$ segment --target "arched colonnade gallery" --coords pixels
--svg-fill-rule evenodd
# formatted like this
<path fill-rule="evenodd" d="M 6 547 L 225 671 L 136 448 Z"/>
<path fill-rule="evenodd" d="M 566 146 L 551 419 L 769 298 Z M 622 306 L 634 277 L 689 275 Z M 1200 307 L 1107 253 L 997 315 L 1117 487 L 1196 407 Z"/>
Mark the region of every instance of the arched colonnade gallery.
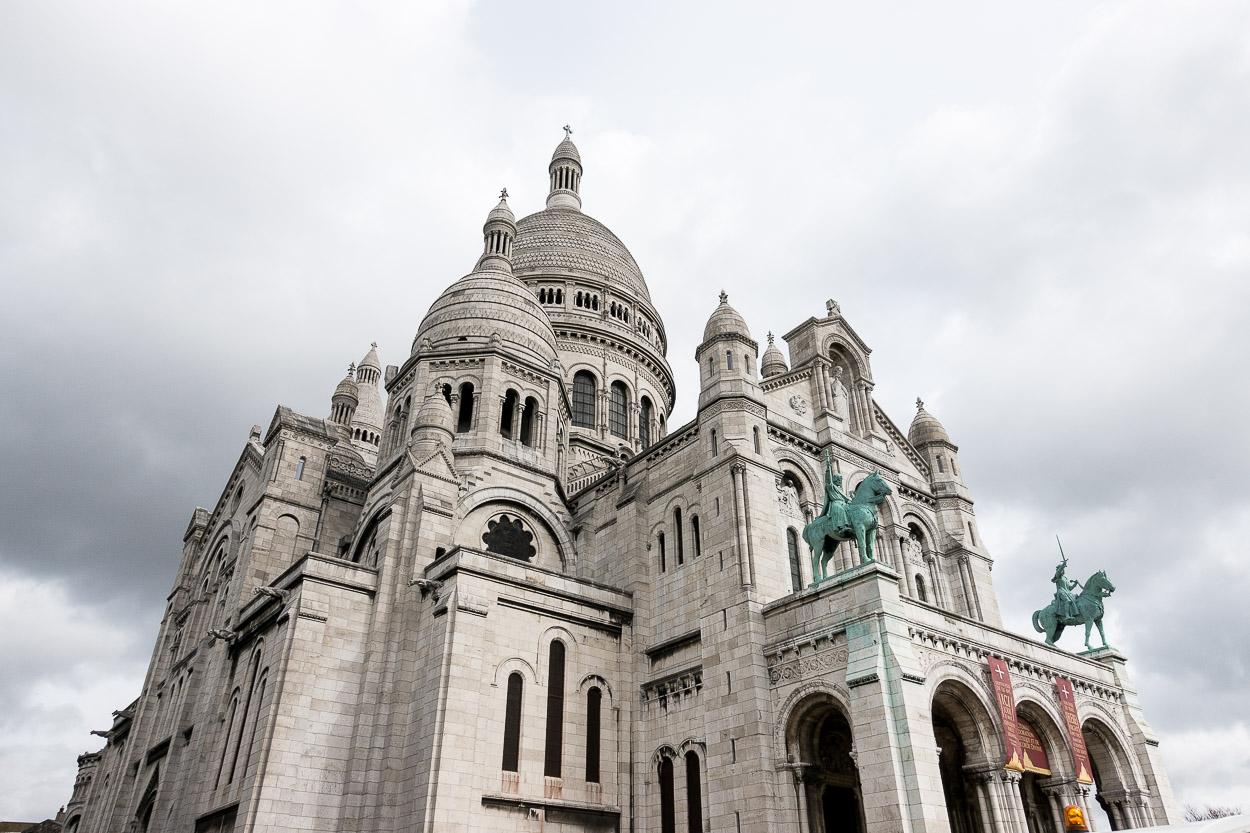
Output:
<path fill-rule="evenodd" d="M 1103 809 L 1113 831 L 1155 824 L 1143 776 L 1127 751 L 1130 747 L 1108 720 L 1083 715 L 1080 730 L 1092 768 L 1093 785 L 1079 781 L 1057 703 L 1031 691 L 1025 697 L 1017 693 L 1016 711 L 1024 747 L 1031 752 L 1026 772 L 1006 769 L 1002 722 L 988 693 L 975 691 L 972 682 L 948 677 L 932 685 L 931 715 L 948 818 L 952 833 L 1064 833 L 1063 808 L 1072 803 L 1082 808 L 1096 830 Z M 785 728 L 785 764 L 793 775 L 794 811 L 803 833 L 865 833 L 864 796 L 857 763 L 858 756 L 849 708 L 835 691 L 816 691 L 807 695 L 791 709 Z"/>

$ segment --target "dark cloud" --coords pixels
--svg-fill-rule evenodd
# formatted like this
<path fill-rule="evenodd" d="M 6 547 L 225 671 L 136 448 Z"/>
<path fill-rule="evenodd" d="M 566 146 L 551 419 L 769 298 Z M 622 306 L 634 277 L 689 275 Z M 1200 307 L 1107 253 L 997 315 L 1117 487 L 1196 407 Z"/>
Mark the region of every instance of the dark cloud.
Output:
<path fill-rule="evenodd" d="M 756 332 L 783 333 L 834 298 L 872 347 L 878 400 L 905 427 L 919 393 L 957 441 L 1008 625 L 1029 634 L 1028 614 L 1045 601 L 1059 532 L 1078 573 L 1105 567 L 1116 583 L 1107 635 L 1126 652 L 1182 799 L 1250 803 L 1246 741 L 1250 566 L 1246 561 L 1249 445 L 1239 422 L 1250 406 L 1240 366 L 1250 351 L 1250 160 L 1250 90 L 1244 5 L 1088 4 L 917 9 L 820 5 L 793 17 L 724 4 L 708 9 L 634 4 L 627 16 L 605 7 L 428 4 L 413 12 L 370 6 L 127 5 L 23 4 L 0 8 L 0 202 L 0 419 L 0 588 L 47 611 L 69 608 L 64 626 L 36 636 L 20 628 L 0 631 L 2 736 L 17 755 L 0 756 L 0 781 L 25 766 L 32 788 L 0 805 L 0 816 L 42 817 L 68 796 L 74 756 L 137 690 L 192 507 L 214 503 L 253 423 L 267 424 L 278 402 L 320 415 L 345 366 L 378 340 L 384 363 L 401 363 L 428 303 L 475 261 L 482 219 L 503 184 L 520 214 L 542 207 L 546 161 L 563 123 L 572 122 L 586 162 L 585 209 L 619 233 L 641 263 L 668 328 L 679 393 L 675 425 L 694 415 L 694 347 L 722 286 Z M 551 26 L 576 18 L 578 31 L 553 43 Z"/>

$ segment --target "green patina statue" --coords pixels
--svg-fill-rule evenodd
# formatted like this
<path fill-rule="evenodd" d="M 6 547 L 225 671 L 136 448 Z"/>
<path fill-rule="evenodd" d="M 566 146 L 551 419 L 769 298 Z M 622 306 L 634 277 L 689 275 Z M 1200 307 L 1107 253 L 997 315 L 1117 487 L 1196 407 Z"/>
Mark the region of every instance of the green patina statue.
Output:
<path fill-rule="evenodd" d="M 879 472 L 871 474 L 857 487 L 853 496 L 849 500 L 841 488 L 842 476 L 833 471 L 831 457 L 827 451 L 826 456 L 825 496 L 822 514 L 804 528 L 803 537 L 812 551 L 813 584 L 828 579 L 827 565 L 840 541 L 856 540 L 861 556 L 861 564 L 873 561 L 878 522 L 877 506 L 893 491 Z"/>
<path fill-rule="evenodd" d="M 1053 603 L 1044 608 L 1034 612 L 1032 620 L 1036 631 L 1046 634 L 1046 644 L 1053 645 L 1062 634 L 1066 626 L 1083 624 L 1085 628 L 1085 643 L 1087 650 L 1093 650 L 1090 640 L 1092 626 L 1097 626 L 1104 648 L 1108 647 L 1102 622 L 1104 611 L 1103 600 L 1117 589 L 1107 578 L 1105 571 L 1097 571 L 1084 583 L 1066 577 L 1067 560 L 1065 556 L 1057 567 L 1051 581 L 1055 584 L 1056 590 Z M 1082 588 L 1079 595 L 1072 592 L 1077 586 Z"/>

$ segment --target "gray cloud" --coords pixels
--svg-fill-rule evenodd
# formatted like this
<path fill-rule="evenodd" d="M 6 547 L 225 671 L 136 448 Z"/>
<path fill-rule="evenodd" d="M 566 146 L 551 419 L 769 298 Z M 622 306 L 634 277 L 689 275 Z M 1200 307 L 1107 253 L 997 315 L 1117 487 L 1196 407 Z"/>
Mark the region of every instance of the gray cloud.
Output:
<path fill-rule="evenodd" d="M 722 286 L 759 336 L 786 331 L 834 297 L 872 347 L 879 402 L 904 426 L 919 393 L 957 441 L 1009 626 L 1029 634 L 1028 613 L 1044 602 L 1058 531 L 1079 573 L 1105 567 L 1117 583 L 1108 636 L 1125 650 L 1183 800 L 1249 801 L 1250 762 L 1212 739 L 1247 733 L 1247 519 L 1244 359 L 1249 353 L 1250 80 L 1243 5 L 1154 3 L 910 9 L 816 6 L 780 15 L 745 6 L 577 8 L 575 31 L 549 36 L 573 7 L 446 4 L 402 12 L 368 5 L 275 7 L 139 4 L 120 7 L 39 3 L 0 8 L 0 107 L 13 116 L 0 123 L 0 281 L 0 418 L 0 588 L 18 588 L 47 609 L 67 604 L 82 626 L 43 636 L 5 630 L 0 702 L 14 709 L 0 733 L 26 751 L 39 785 L 5 798 L 2 815 L 42 817 L 69 796 L 74 756 L 137 690 L 192 506 L 213 504 L 253 422 L 266 424 L 278 402 L 319 415 L 345 366 L 377 339 L 386 364 L 400 362 L 430 301 L 473 263 L 492 194 L 506 184 L 520 213 L 541 208 L 548 153 L 569 121 L 586 159 L 585 208 L 620 234 L 642 265 L 667 325 L 679 390 L 678 423 L 694 415 L 693 348 Z M 70 727 L 41 747 L 24 726 Z M 88 638 L 103 622 L 112 630 L 107 651 Z"/>

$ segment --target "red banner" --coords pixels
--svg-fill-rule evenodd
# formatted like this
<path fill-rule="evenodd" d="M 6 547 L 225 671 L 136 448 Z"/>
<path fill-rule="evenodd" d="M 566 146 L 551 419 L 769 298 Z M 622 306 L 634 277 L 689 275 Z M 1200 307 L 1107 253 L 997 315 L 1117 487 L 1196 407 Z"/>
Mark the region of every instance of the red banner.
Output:
<path fill-rule="evenodd" d="M 1007 665 L 1000 659 L 988 657 L 998 707 L 1004 728 L 1004 744 L 1006 748 L 1006 757 L 1005 770 L 1024 771 L 1024 754 L 1021 742 L 1015 707 L 1013 690 Z"/>
<path fill-rule="evenodd" d="M 1062 711 L 1064 716 L 1078 781 L 1090 784 L 1094 783 L 1091 766 L 1075 707 L 1073 688 L 1069 680 L 1059 677 L 1056 682 Z"/>
<path fill-rule="evenodd" d="M 1024 717 L 1018 717 L 1018 728 L 1023 754 L 1023 766 L 1026 771 L 1042 775 L 1051 775 L 1050 766 L 1046 752 L 1034 727 Z"/>

